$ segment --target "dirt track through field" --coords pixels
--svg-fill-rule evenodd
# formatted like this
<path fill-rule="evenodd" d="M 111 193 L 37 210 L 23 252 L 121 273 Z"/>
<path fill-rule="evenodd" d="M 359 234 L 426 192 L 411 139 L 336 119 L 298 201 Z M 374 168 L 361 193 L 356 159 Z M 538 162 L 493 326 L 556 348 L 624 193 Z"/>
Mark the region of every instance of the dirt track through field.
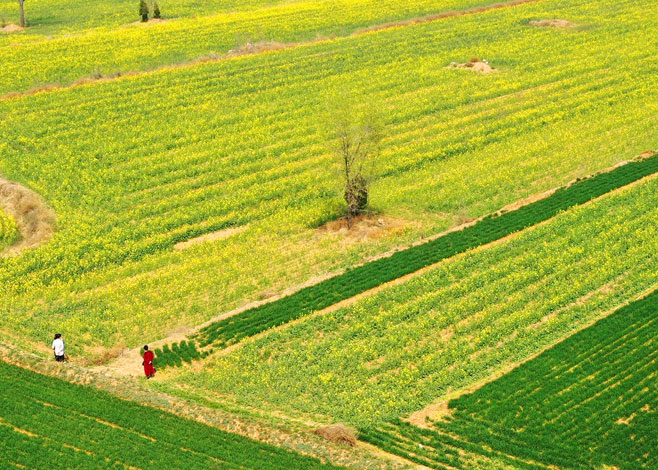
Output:
<path fill-rule="evenodd" d="M 98 75 L 83 77 L 68 85 L 63 85 L 54 83 L 40 86 L 23 92 L 10 92 L 0 96 L 0 101 L 25 97 L 37 94 L 116 80 L 125 77 L 130 77 L 146 75 L 161 71 L 173 70 L 190 67 L 205 63 L 222 61 L 237 57 L 254 55 L 297 48 L 348 37 L 353 37 L 394 28 L 406 27 L 461 16 L 472 15 L 498 9 L 509 8 L 528 3 L 536 3 L 544 0 L 514 0 L 461 10 L 449 11 L 371 26 L 357 30 L 347 35 L 332 38 L 320 37 L 314 40 L 291 43 L 270 42 L 248 43 L 230 51 L 224 54 L 213 54 L 195 59 L 190 61 L 172 65 L 166 65 L 152 69 L 137 71 L 119 72 L 108 75 Z"/>

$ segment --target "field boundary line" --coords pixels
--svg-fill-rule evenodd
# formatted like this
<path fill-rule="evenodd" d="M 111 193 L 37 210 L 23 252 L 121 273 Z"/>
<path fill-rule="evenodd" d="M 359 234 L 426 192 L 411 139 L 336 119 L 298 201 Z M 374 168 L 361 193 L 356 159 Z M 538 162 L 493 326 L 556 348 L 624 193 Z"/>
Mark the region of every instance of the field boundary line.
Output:
<path fill-rule="evenodd" d="M 434 22 L 444 19 L 476 14 L 499 9 L 510 8 L 524 4 L 540 2 L 545 0 L 512 0 L 463 10 L 454 10 L 371 26 L 359 29 L 345 35 L 330 37 L 319 37 L 313 40 L 287 43 L 282 43 L 274 41 L 255 43 L 248 43 L 237 48 L 220 54 L 210 53 L 188 61 L 179 63 L 159 66 L 154 68 L 81 77 L 69 84 L 64 85 L 56 83 L 44 84 L 25 91 L 13 91 L 0 95 L 0 102 L 15 99 L 19 99 L 33 95 L 81 87 L 81 86 L 97 84 L 118 80 L 125 77 L 135 77 L 197 66 L 201 64 L 214 63 L 232 59 L 294 49 L 321 43 L 357 37 L 367 34 L 380 32 L 395 28 L 401 28 Z"/>

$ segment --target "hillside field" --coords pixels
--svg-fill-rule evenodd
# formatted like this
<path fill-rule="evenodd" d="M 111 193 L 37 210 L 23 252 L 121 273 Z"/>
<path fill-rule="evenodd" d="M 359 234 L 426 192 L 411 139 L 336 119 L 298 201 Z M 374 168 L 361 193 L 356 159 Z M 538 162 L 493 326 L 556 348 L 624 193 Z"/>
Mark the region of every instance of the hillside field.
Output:
<path fill-rule="evenodd" d="M 25 1 L 27 27 L 18 29 L 18 1 L 0 0 L 0 384 L 5 392 L 0 411 L 0 468 L 41 468 L 194 469 L 355 468 L 365 470 L 652 470 L 657 465 L 656 328 L 658 273 L 658 25 L 652 18 L 656 0 L 302 0 L 158 1 L 163 18 L 140 24 L 136 0 Z M 342 117 L 382 135 L 369 168 L 367 213 L 347 222 L 338 125 Z M 144 379 L 140 354 L 146 343 L 156 352 L 156 377 Z M 68 362 L 55 364 L 51 344 L 54 332 L 64 334 Z"/>

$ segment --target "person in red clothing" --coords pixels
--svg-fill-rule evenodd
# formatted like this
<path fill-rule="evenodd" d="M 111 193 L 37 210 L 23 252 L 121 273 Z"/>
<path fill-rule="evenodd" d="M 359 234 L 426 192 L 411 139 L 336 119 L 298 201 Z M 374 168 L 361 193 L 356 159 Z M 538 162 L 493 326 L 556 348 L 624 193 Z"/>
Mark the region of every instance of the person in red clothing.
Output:
<path fill-rule="evenodd" d="M 145 345 L 144 348 L 143 361 L 142 365 L 144 366 L 144 370 L 146 377 L 150 379 L 154 376 L 156 371 L 153 365 L 154 357 L 154 353 L 148 349 L 148 345 Z"/>

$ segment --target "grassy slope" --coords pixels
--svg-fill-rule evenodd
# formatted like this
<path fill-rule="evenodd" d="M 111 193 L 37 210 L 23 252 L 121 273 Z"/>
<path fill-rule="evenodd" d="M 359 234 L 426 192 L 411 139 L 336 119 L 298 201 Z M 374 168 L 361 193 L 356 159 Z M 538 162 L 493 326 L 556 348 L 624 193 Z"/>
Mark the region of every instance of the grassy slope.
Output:
<path fill-rule="evenodd" d="M 347 35 L 363 27 L 455 9 L 491 4 L 495 0 L 395 0 L 384 3 L 377 0 L 313 0 L 305 2 L 286 2 L 254 8 L 259 2 L 246 2 L 235 9 L 211 2 L 199 11 L 192 9 L 189 2 L 177 3 L 183 17 L 163 24 L 134 25 L 136 4 L 132 5 L 128 15 L 99 16 L 94 14 L 95 4 L 59 5 L 42 13 L 54 24 L 30 28 L 24 33 L 0 34 L 0 60 L 3 64 L 3 73 L 0 77 L 0 95 L 13 91 L 24 91 L 38 86 L 56 83 L 68 84 L 80 78 L 101 74 L 151 69 L 170 64 L 185 62 L 212 54 L 223 54 L 248 42 L 268 41 L 293 42 L 313 40 L 318 36 Z M 225 11 L 219 14 L 195 17 L 213 11 Z M 165 10 L 165 15 L 174 14 L 175 11 Z M 45 34 L 55 34 L 54 40 Z M 78 14 L 86 16 L 78 21 Z"/>
<path fill-rule="evenodd" d="M 658 123 L 653 91 L 657 77 L 644 45 L 657 42 L 641 2 L 563 2 L 550 6 L 532 5 L 382 32 L 283 52 L 131 78 L 0 103 L 0 172 L 41 192 L 58 211 L 60 231 L 50 244 L 0 264 L 1 326 L 34 339 L 48 337 L 54 328 L 75 337 L 71 352 L 79 352 L 84 345 L 134 344 L 158 337 L 180 325 L 195 325 L 235 305 L 353 263 L 397 244 L 442 230 L 467 217 L 476 217 L 525 196 L 539 192 L 658 145 L 652 130 Z M 318 122 L 333 94 L 345 89 L 357 99 L 368 98 L 384 111 L 388 134 L 372 193 L 376 209 L 418 222 L 405 231 L 374 241 L 343 243 L 335 237 L 317 235 L 311 228 L 336 213 L 341 197 L 328 166 L 327 140 Z M 179 254 L 170 249 L 176 241 L 233 224 L 249 223 L 248 230 L 227 241 L 202 245 Z M 452 60 L 463 60 L 473 55 L 485 56 L 501 71 L 486 77 L 442 67 Z M 561 16 L 592 25 L 582 32 L 529 28 L 527 18 Z M 609 55 L 611 37 L 620 56 Z"/>
<path fill-rule="evenodd" d="M 257 403 L 291 413 L 317 413 L 364 426 L 403 416 L 420 409 L 451 392 L 485 378 L 502 367 L 524 359 L 573 330 L 658 283 L 656 270 L 658 239 L 656 235 L 658 180 L 654 179 L 568 212 L 495 246 L 476 249 L 402 285 L 386 289 L 349 307 L 321 316 L 310 317 L 247 342 L 241 347 L 207 363 L 202 372 L 184 373 L 174 382 L 200 397 L 219 397 L 248 405 Z"/>
<path fill-rule="evenodd" d="M 329 469 L 338 467 L 322 464 L 317 460 L 280 449 L 148 407 L 125 401 L 89 387 L 84 387 L 13 366 L 0 361 L 0 383 L 4 392 L 3 405 L 0 409 L 0 466 L 4 469 L 17 468 L 134 469 L 189 469 L 193 468 L 222 469 Z"/>

